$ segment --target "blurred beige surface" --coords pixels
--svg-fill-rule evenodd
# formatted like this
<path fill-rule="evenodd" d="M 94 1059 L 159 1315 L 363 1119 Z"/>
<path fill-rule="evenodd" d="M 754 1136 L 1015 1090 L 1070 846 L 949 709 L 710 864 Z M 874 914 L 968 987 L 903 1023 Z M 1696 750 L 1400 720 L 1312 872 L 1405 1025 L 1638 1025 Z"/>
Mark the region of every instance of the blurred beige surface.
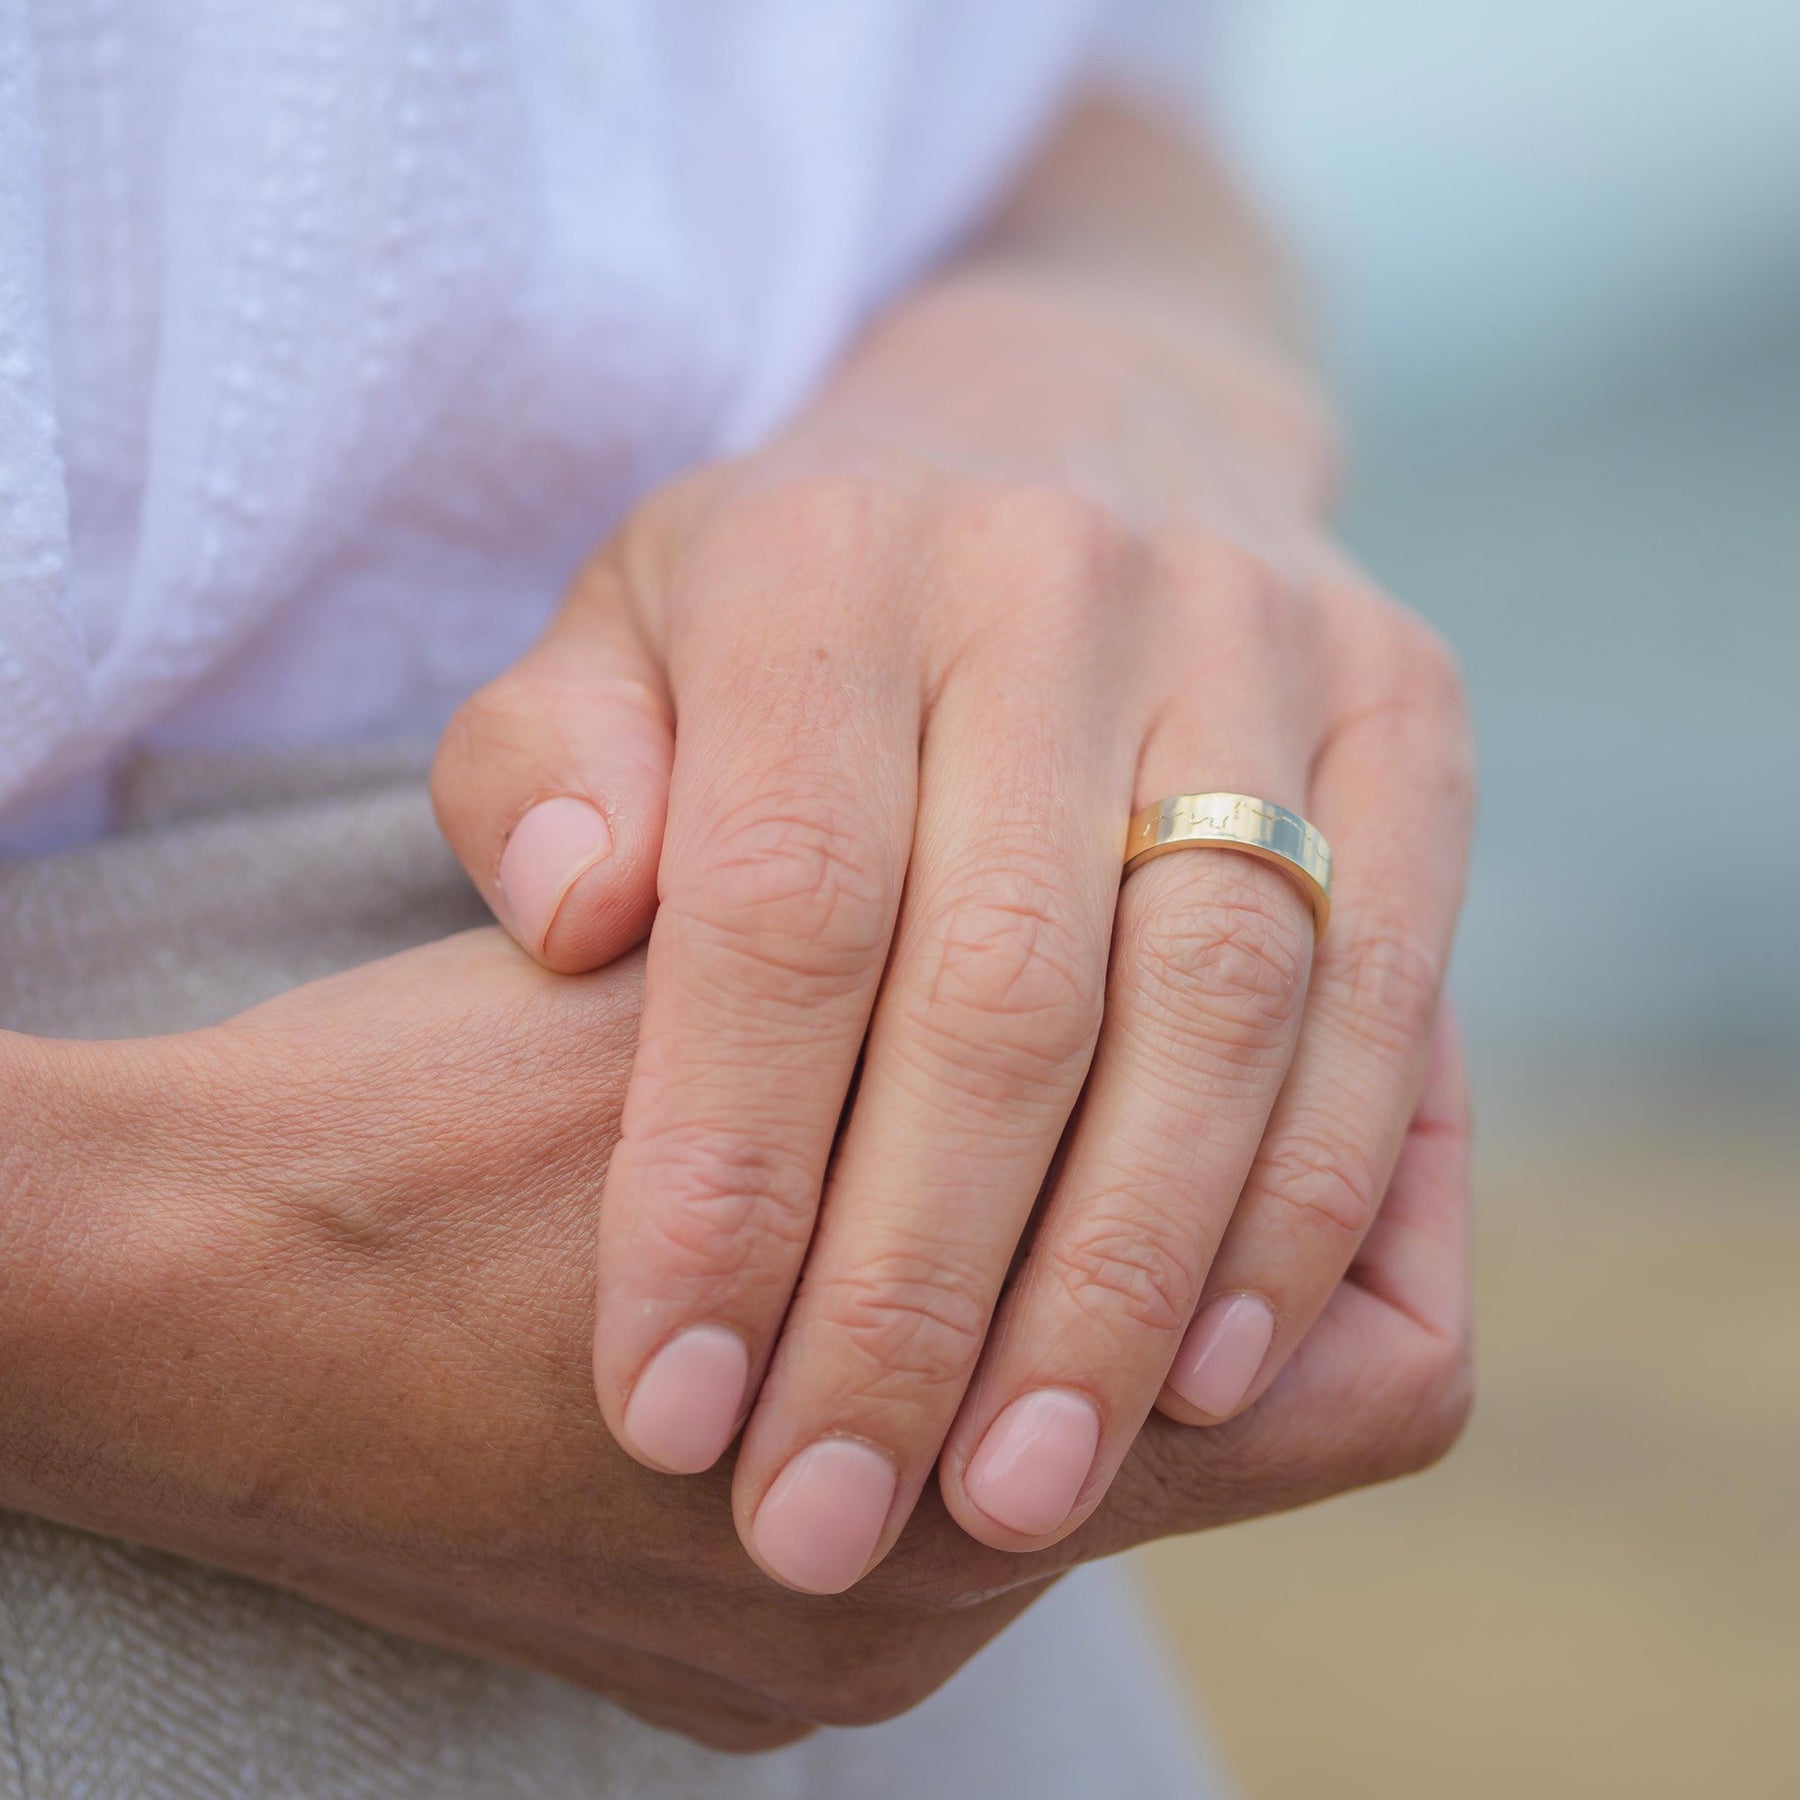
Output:
<path fill-rule="evenodd" d="M 1437 620 L 1465 658 L 1482 750 L 1484 804 L 1455 980 L 1480 1078 L 1480 1395 L 1469 1437 L 1447 1466 L 1415 1482 L 1153 1552 L 1142 1564 L 1248 1800 L 1800 1800 L 1800 959 L 1792 937 L 1800 868 L 1795 690 L 1800 651 L 1800 184 L 1795 183 L 1794 0 L 1569 0 L 1513 7 L 1449 7 L 1422 0 L 1265 0 L 1231 10 L 1236 50 L 1217 83 L 1239 151 L 1311 270 L 1355 449 L 1350 539 L 1384 583 Z"/>
<path fill-rule="evenodd" d="M 1479 1181 L 1480 1394 L 1471 1431 L 1447 1465 L 1411 1482 L 1143 1554 L 1140 1568 L 1246 1800 L 1725 1800 L 1790 1800 L 1800 1792 L 1800 1171 L 1800 1118 L 1669 1095 L 1640 1101 L 1601 1127 L 1483 1149 Z"/>

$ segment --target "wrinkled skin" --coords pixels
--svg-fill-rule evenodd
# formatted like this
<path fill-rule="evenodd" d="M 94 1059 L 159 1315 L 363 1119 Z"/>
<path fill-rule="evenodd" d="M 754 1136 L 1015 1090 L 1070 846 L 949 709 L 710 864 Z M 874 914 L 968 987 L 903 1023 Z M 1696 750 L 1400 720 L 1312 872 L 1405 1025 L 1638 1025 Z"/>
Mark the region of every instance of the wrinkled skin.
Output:
<path fill-rule="evenodd" d="M 69 1045 L 0 1035 L 0 1077 L 13 1127 L 0 1162 L 0 1503 L 177 1552 L 288 1587 L 402 1634 L 550 1671 L 708 1743 L 747 1750 L 796 1738 L 815 1722 L 873 1721 L 926 1696 L 1066 1566 L 1137 1542 L 1284 1508 L 1428 1464 L 1453 1441 L 1467 1407 L 1461 1078 L 1447 1032 L 1386 1205 L 1356 1269 L 1273 1390 L 1234 1424 L 1204 1432 L 1152 1418 L 1102 1509 L 1053 1550 L 1015 1556 L 971 1541 L 928 1493 L 893 1555 L 849 1595 L 811 1599 L 774 1584 L 748 1560 L 733 1531 L 728 1468 L 685 1480 L 649 1473 L 616 1447 L 594 1408 L 589 1359 L 596 1211 L 635 1041 L 641 974 L 636 958 L 579 979 L 545 974 L 496 930 L 463 935 L 299 989 L 210 1031 L 138 1042 Z"/>

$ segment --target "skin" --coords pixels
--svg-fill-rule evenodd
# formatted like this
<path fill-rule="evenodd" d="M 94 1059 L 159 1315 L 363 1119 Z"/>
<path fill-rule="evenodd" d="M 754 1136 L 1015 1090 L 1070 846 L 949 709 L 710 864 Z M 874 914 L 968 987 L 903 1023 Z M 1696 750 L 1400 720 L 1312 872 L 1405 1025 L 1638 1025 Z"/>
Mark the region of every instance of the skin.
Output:
<path fill-rule="evenodd" d="M 1453 1442 L 1468 1406 L 1465 1115 L 1453 1033 L 1427 1041 L 1460 873 L 1469 776 L 1459 692 L 1442 649 L 1334 554 L 1316 519 L 1330 460 L 1317 409 L 1293 374 L 1267 260 L 1220 182 L 1152 130 L 1098 109 L 1075 120 L 980 248 L 891 314 L 778 444 L 655 495 L 592 563 L 541 651 L 462 714 L 436 771 L 439 809 L 467 864 L 542 968 L 494 931 L 465 935 L 301 989 L 207 1032 L 132 1043 L 56 1044 L 0 1034 L 0 1504 L 242 1571 L 407 1636 L 550 1671 L 708 1743 L 749 1750 L 916 1704 L 1069 1565 L 1155 1537 L 1249 1518 L 1426 1466 Z M 740 1546 L 786 1454 L 822 1428 L 879 1448 L 903 1480 L 855 1591 L 822 1599 L 773 1583 Z M 1118 842 L 1132 801 L 1205 784 L 1299 802 L 1333 835 L 1344 871 L 1332 933 L 1315 956 L 1298 899 L 1275 875 L 1221 855 L 1168 858 L 1117 891 Z M 736 1456 L 682 1480 L 646 1468 L 617 1442 L 633 1383 L 657 1336 L 698 1315 L 742 1331 L 762 1397 Z M 1077 1507 L 1051 1532 L 1008 1534 L 968 1499 L 969 1446 L 1011 1392 L 1048 1380 L 1092 1394 L 1106 1430 Z M 1157 1383 L 1197 1295 L 1266 1290 L 1281 1325 L 1252 1391 L 1206 1431 Z M 551 795 L 597 802 L 611 843 L 538 931 L 513 914 L 499 876 L 520 818 Z M 851 1068 L 873 1023 L 861 1086 L 844 1124 Z"/>
<path fill-rule="evenodd" d="M 815 1723 L 872 1721 L 919 1701 L 1067 1566 L 1160 1535 L 1226 1523 L 1425 1466 L 1453 1441 L 1467 1408 L 1465 1112 L 1454 1038 L 1446 1028 L 1381 1215 L 1322 1318 L 1261 1404 L 1212 1433 L 1150 1420 L 1100 1509 L 1053 1548 L 1016 1556 L 976 1543 L 928 1496 L 885 1564 L 850 1595 L 806 1598 L 766 1580 L 735 1541 L 726 1470 L 684 1481 L 647 1472 L 615 1446 L 593 1409 L 588 1365 L 596 1200 L 617 1140 L 641 997 L 640 958 L 573 981 L 546 974 L 492 930 L 466 934 L 302 988 L 209 1031 L 130 1043 L 57 1043 L 0 1033 L 0 1085 L 9 1118 L 0 1181 L 0 1504 L 167 1549 L 284 1586 L 404 1635 L 550 1671 L 708 1743 L 746 1750 L 792 1740 Z"/>
<path fill-rule="evenodd" d="M 1437 638 L 1349 564 L 1323 524 L 1331 445 L 1283 328 L 1273 266 L 1215 170 L 1138 119 L 1097 107 L 1078 116 L 986 240 L 882 319 L 793 426 L 753 456 L 688 475 L 647 500 L 588 566 L 541 645 L 463 710 L 442 746 L 433 786 L 444 829 L 503 921 L 551 969 L 590 969 L 649 932 L 643 1027 L 601 1212 L 594 1387 L 613 1437 L 648 1466 L 697 1472 L 737 1439 L 732 1498 L 745 1546 L 778 1581 L 836 1590 L 882 1563 L 935 1478 L 950 1516 L 984 1546 L 1031 1554 L 1088 1529 L 1154 1417 L 1215 1428 L 1254 1411 L 1316 1334 L 1370 1241 L 1415 1113 L 1462 885 L 1474 788 L 1466 711 L 1454 663 Z M 1318 942 L 1300 890 L 1270 867 L 1222 851 L 1173 854 L 1118 880 L 1125 821 L 1138 804 L 1201 788 L 1258 794 L 1313 818 L 1337 855 L 1333 923 Z M 863 1559 L 820 1581 L 769 1549 L 764 1504 L 808 1446 L 844 1441 L 872 1450 L 892 1475 Z M 970 1469 L 988 1432 L 1015 1401 L 1048 1392 L 1092 1409 L 1097 1438 L 1060 1510 L 1022 1529 L 977 1503 Z M 640 1439 L 632 1401 L 661 1349 L 695 1325 L 743 1351 L 714 1424 L 671 1455 Z M 523 905 L 522 823 L 542 801 L 574 797 L 606 817 L 611 850 Z M 1266 1307 L 1271 1331 L 1238 1392 L 1209 1411 L 1189 1369 L 1209 1305 L 1239 1296 Z"/>

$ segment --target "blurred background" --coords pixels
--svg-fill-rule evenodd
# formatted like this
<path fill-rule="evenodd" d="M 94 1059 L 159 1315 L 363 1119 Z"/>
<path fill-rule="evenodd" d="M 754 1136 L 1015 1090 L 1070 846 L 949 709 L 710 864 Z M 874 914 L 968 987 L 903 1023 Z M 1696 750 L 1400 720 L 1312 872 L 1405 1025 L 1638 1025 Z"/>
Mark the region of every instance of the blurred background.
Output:
<path fill-rule="evenodd" d="M 1210 77 L 1223 133 L 1311 271 L 1355 454 L 1348 536 L 1391 589 L 1438 621 L 1463 654 L 1484 752 L 1484 812 L 1456 979 L 1477 1071 L 1481 1392 L 1469 1438 L 1448 1465 L 1417 1481 L 1145 1554 L 1141 1567 L 1246 1800 L 1518 1800 L 1519 1795 L 1752 1800 L 1800 1795 L 1800 281 L 1800 7 L 1791 0 L 1235 0 Z"/>

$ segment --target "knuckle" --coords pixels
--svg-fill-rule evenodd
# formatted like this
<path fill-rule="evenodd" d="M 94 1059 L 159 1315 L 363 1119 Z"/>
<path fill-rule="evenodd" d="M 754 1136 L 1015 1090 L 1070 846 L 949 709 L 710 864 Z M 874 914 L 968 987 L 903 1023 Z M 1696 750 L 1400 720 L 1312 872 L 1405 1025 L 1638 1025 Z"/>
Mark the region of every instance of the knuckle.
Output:
<path fill-rule="evenodd" d="M 733 497 L 722 519 L 732 560 L 750 569 L 807 565 L 813 577 L 862 566 L 877 555 L 897 516 L 910 499 L 910 486 L 888 468 L 812 470 L 790 474 L 775 482 L 747 487 Z"/>
<path fill-rule="evenodd" d="M 653 1234 L 664 1263 L 678 1270 L 702 1271 L 710 1277 L 727 1276 L 761 1264 L 774 1251 L 798 1252 L 810 1236 L 817 1204 L 817 1175 L 800 1153 L 773 1134 L 748 1134 L 742 1127 L 706 1129 L 686 1126 L 666 1129 L 654 1142 L 656 1169 L 653 1203 L 644 1208 L 644 1227 Z"/>
<path fill-rule="evenodd" d="M 1207 1529 L 1280 1509 L 1300 1498 L 1321 1497 L 1332 1488 L 1303 1489 L 1285 1452 L 1271 1448 L 1266 1434 L 1235 1425 L 1223 1429 L 1234 1434 L 1229 1456 L 1219 1457 L 1217 1432 L 1186 1429 L 1146 1431 L 1140 1436 L 1127 1471 L 1136 1464 L 1144 1476 L 1133 1488 L 1121 1479 L 1108 1497 L 1108 1507 L 1119 1512 L 1122 1542 L 1131 1544 L 1179 1532 Z"/>
<path fill-rule="evenodd" d="M 797 1744 L 814 1734 L 815 1726 L 784 1711 L 755 1712 L 746 1708 L 716 1704 L 701 1706 L 687 1703 L 666 1713 L 647 1706 L 639 1706 L 640 1716 L 664 1729 L 682 1732 L 707 1748 L 730 1755 L 758 1755 Z M 593 1683 L 593 1691 L 607 1699 L 622 1703 L 616 1686 L 610 1679 Z"/>
<path fill-rule="evenodd" d="M 719 945 L 753 967 L 781 974 L 858 979 L 885 944 L 896 894 L 892 862 L 867 829 L 858 808 L 842 799 L 816 792 L 802 796 L 758 795 L 738 803 L 712 826 L 699 853 L 682 859 L 670 882 L 666 901 L 683 919 L 705 928 Z"/>
<path fill-rule="evenodd" d="M 1310 963 L 1310 944 L 1300 910 L 1279 874 L 1239 865 L 1241 858 L 1223 852 L 1207 859 L 1204 884 L 1161 894 L 1136 912 L 1129 932 L 1132 963 L 1146 973 L 1148 991 L 1174 1023 L 1233 1060 L 1260 1067 L 1284 1047 L 1303 999 Z"/>
<path fill-rule="evenodd" d="M 1473 1360 L 1466 1346 L 1457 1345 L 1443 1363 L 1422 1420 L 1419 1469 L 1431 1466 L 1447 1457 L 1458 1444 L 1467 1429 L 1473 1413 L 1476 1389 Z"/>
<path fill-rule="evenodd" d="M 1359 1241 L 1371 1225 L 1378 1202 L 1375 1178 L 1345 1143 L 1329 1143 L 1302 1131 L 1288 1131 L 1267 1152 L 1257 1185 L 1300 1225 L 1317 1224 L 1352 1241 Z"/>
<path fill-rule="evenodd" d="M 1442 633 L 1422 616 L 1403 607 L 1394 608 L 1395 661 L 1404 688 L 1420 702 L 1442 715 L 1458 718 L 1466 716 L 1468 708 L 1466 685 L 1458 656 Z"/>
<path fill-rule="evenodd" d="M 1459 658 L 1441 632 L 1418 615 L 1402 610 L 1398 630 L 1397 669 L 1401 687 L 1424 718 L 1431 745 L 1428 765 L 1459 818 L 1467 820 L 1474 812 L 1477 782 L 1471 706 Z"/>
<path fill-rule="evenodd" d="M 541 710 L 533 704 L 520 679 L 509 673 L 481 687 L 461 702 L 446 725 L 433 757 L 429 781 L 431 800 L 439 818 L 448 822 L 461 809 L 458 803 L 471 770 L 528 750 L 541 731 Z"/>
<path fill-rule="evenodd" d="M 1333 922 L 1344 931 L 1341 944 L 1345 974 L 1344 1015 L 1364 1044 L 1374 1044 L 1396 1055 L 1409 1055 L 1426 1039 L 1438 1010 L 1442 980 L 1442 960 L 1410 926 L 1397 918 L 1369 911 Z"/>
<path fill-rule="evenodd" d="M 977 1276 L 934 1252 L 890 1250 L 864 1260 L 853 1273 L 811 1283 L 807 1301 L 844 1353 L 832 1358 L 839 1368 L 856 1365 L 858 1393 L 866 1400 L 932 1402 L 945 1389 L 960 1387 L 985 1338 L 993 1299 Z"/>
<path fill-rule="evenodd" d="M 997 535 L 1019 567 L 1065 577 L 1110 577 L 1123 557 L 1134 554 L 1135 537 L 1118 512 L 1100 500 L 1074 488 L 1045 484 L 999 484 L 978 493 L 972 503 L 976 523 Z"/>
<path fill-rule="evenodd" d="M 1393 1480 L 1422 1472 L 1443 1459 L 1458 1442 L 1471 1413 L 1474 1389 L 1471 1354 L 1467 1340 L 1421 1331 L 1404 1352 L 1369 1370 L 1356 1404 L 1343 1417 L 1337 1442 L 1324 1470 L 1336 1490 Z"/>
<path fill-rule="evenodd" d="M 771 591 L 784 594 L 790 611 L 831 612 L 849 591 L 865 589 L 868 571 L 884 561 L 910 501 L 905 485 L 871 470 L 789 470 L 774 478 L 763 475 L 737 480 L 689 534 L 680 578 L 671 584 L 671 603 L 684 618 L 701 608 L 713 616 L 742 602 L 756 604 Z"/>
<path fill-rule="evenodd" d="M 1458 656 L 1440 632 L 1422 617 L 1381 596 L 1367 600 L 1373 616 L 1372 634 L 1385 662 L 1380 693 L 1365 715 L 1383 721 L 1395 737 L 1423 794 L 1441 798 L 1450 814 L 1465 831 L 1474 813 L 1477 795 L 1476 755 L 1470 702 Z"/>
<path fill-rule="evenodd" d="M 1473 1363 L 1466 1343 L 1434 1335 L 1418 1353 L 1399 1422 L 1390 1438 L 1387 1474 L 1398 1476 L 1420 1473 L 1442 1461 L 1459 1442 L 1471 1415 L 1474 1397 Z"/>
<path fill-rule="evenodd" d="M 861 1633 L 853 1655 L 843 1655 L 844 1646 L 834 1639 L 821 1656 L 783 1684 L 783 1700 L 808 1722 L 820 1726 L 856 1727 L 882 1723 L 912 1709 L 928 1697 L 942 1681 L 945 1671 L 937 1665 L 941 1659 L 918 1653 L 906 1631 L 890 1630 L 877 1634 Z"/>
<path fill-rule="evenodd" d="M 988 483 L 969 488 L 958 500 L 951 529 L 967 566 L 978 572 L 984 585 L 998 577 L 1001 621 L 1015 631 L 1021 614 L 1030 618 L 1034 642 L 1046 657 L 1097 651 L 1096 633 L 1116 617 L 1116 603 L 1138 588 L 1132 576 L 1142 553 L 1137 535 L 1113 508 L 1075 489 L 1048 484 Z M 1095 604 L 1101 594 L 1109 600 L 1105 607 Z"/>
<path fill-rule="evenodd" d="M 1058 1277 L 1069 1293 L 1088 1312 L 1099 1303 L 1136 1330 L 1173 1336 L 1187 1325 L 1201 1281 L 1198 1243 L 1185 1243 L 1169 1227 L 1148 1225 L 1141 1216 L 1129 1218 L 1113 1215 L 1086 1221 L 1070 1238 L 1057 1257 Z"/>
<path fill-rule="evenodd" d="M 918 979 L 910 985 L 909 1027 L 942 1058 L 975 1080 L 991 1079 L 1008 1094 L 1021 1085 L 1061 1085 L 1072 1069 L 1084 1068 L 1099 1034 L 1104 1002 L 1104 948 L 1096 934 L 1085 933 L 1069 909 L 1044 897 L 1054 886 L 1048 871 L 1041 882 L 1027 876 L 951 897 L 923 927 L 916 952 Z"/>
<path fill-rule="evenodd" d="M 1176 596 L 1181 607 L 1203 619 L 1208 630 L 1235 644 L 1286 640 L 1292 630 L 1302 596 L 1268 560 L 1229 539 L 1177 525 L 1158 534 L 1154 546 L 1154 561 L 1163 590 Z"/>

